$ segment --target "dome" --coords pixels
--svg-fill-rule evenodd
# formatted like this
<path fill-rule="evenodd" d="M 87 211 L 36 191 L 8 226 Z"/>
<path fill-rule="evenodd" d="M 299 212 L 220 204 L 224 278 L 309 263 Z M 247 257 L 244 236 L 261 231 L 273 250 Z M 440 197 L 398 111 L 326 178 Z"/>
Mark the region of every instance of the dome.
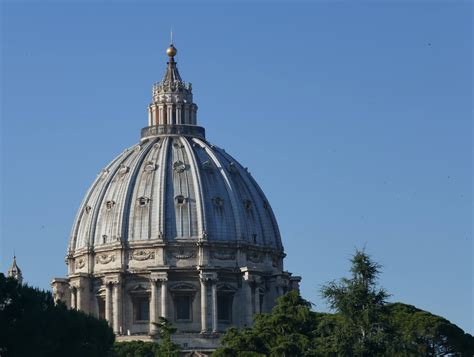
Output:
<path fill-rule="evenodd" d="M 199 240 L 204 237 L 210 242 L 217 241 L 244 242 L 281 250 L 282 246 L 276 220 L 263 192 L 247 170 L 222 149 L 208 143 L 204 138 L 191 135 L 172 135 L 165 134 L 145 138 L 138 144 L 124 151 L 102 170 L 86 195 L 80 208 L 73 227 L 69 250 L 74 251 L 84 248 L 98 247 L 116 242 L 130 242 Z"/>
<path fill-rule="evenodd" d="M 84 197 L 74 222 L 66 256 L 67 278 L 54 278 L 52 284 L 54 300 L 61 300 L 70 308 L 77 309 L 108 321 L 119 341 L 131 337 L 146 340 L 157 338 L 156 324 L 161 316 L 167 319 L 178 329 L 172 339 L 186 350 L 211 351 L 218 347 L 220 335 L 231 326 L 244 327 L 252 325 L 254 314 L 271 311 L 277 298 L 289 290 L 298 288 L 300 279 L 283 269 L 284 252 L 276 219 L 264 194 L 247 169 L 224 150 L 207 142 L 204 128 L 197 125 L 197 105 L 193 102 L 192 84 L 182 81 L 174 56 L 168 56 L 167 69 L 161 81 L 152 86 L 152 101 L 148 106 L 148 126 L 142 128 L 139 142 L 121 153 L 101 171 Z"/>

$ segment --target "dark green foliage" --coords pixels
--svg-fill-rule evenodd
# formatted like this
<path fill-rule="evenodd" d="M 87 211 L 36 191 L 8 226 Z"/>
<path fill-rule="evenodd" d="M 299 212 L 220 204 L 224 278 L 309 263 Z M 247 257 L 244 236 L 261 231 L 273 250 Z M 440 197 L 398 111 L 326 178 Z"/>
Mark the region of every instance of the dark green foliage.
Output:
<path fill-rule="evenodd" d="M 114 334 L 105 320 L 99 320 L 76 310 L 69 310 L 62 304 L 55 305 L 51 293 L 42 291 L 23 285 L 19 285 L 17 281 L 0 274 L 0 353 L 1 357 L 14 356 L 86 356 L 91 357 L 95 356 L 102 357 L 107 356 L 114 342 Z"/>
<path fill-rule="evenodd" d="M 158 335 L 160 339 L 160 343 L 157 356 L 175 357 L 179 356 L 180 349 L 179 345 L 172 342 L 172 336 L 177 330 L 167 319 L 163 317 L 159 317 L 159 323 L 154 323 L 158 330 Z"/>
<path fill-rule="evenodd" d="M 279 298 L 277 304 L 270 314 L 259 314 L 255 316 L 254 326 L 240 331 L 234 328 L 230 328 L 222 340 L 223 347 L 213 354 L 219 356 L 311 356 L 314 342 L 314 331 L 316 327 L 316 315 L 310 311 L 310 304 L 299 296 L 299 292 L 293 291 Z"/>
<path fill-rule="evenodd" d="M 159 346 L 158 344 L 150 342 L 136 341 L 132 341 L 128 342 L 115 342 L 114 347 L 114 352 L 113 357 L 152 357 L 159 356 L 158 352 Z"/>
<path fill-rule="evenodd" d="M 400 349 L 406 352 L 406 356 L 443 356 L 457 353 L 460 356 L 473 356 L 474 352 L 474 338 L 455 325 L 443 318 L 417 308 L 413 306 L 400 303 L 387 304 L 389 320 L 391 325 L 397 333 L 397 339 L 401 347 Z"/>
<path fill-rule="evenodd" d="M 222 339 L 222 347 L 212 355 L 221 357 L 296 356 L 400 356 L 408 357 L 423 356 L 474 356 L 474 338 L 443 318 L 409 305 L 399 303 L 387 304 L 388 293 L 376 285 L 381 266 L 376 263 L 363 251 L 356 251 L 352 259 L 351 278 L 344 278 L 337 282 L 332 282 L 323 287 L 321 291 L 335 314 L 311 312 L 309 303 L 301 298 L 297 292 L 290 292 L 280 298 L 271 313 L 255 315 L 254 327 L 241 330 L 234 328 L 229 329 Z"/>
<path fill-rule="evenodd" d="M 331 308 L 340 314 L 342 324 L 338 324 L 334 331 L 334 335 L 337 353 L 344 355 L 367 356 L 382 355 L 391 350 L 392 332 L 385 317 L 385 303 L 388 296 L 386 291 L 377 287 L 377 279 L 380 272 L 380 266 L 371 260 L 365 252 L 357 250 L 351 260 L 352 265 L 351 270 L 352 278 L 343 278 L 338 282 L 331 282 L 321 289 L 322 296 L 327 300 Z"/>

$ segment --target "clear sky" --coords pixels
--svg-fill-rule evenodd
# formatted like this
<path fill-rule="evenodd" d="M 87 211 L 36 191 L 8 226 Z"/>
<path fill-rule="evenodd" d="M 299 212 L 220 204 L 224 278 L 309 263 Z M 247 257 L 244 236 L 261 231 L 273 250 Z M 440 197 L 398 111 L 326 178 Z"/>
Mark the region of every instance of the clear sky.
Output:
<path fill-rule="evenodd" d="M 193 83 L 199 123 L 206 127 L 208 141 L 224 148 L 250 170 L 268 196 L 278 219 L 287 254 L 286 269 L 303 277 L 302 294 L 320 310 L 327 308 L 317 292 L 323 283 L 346 275 L 354 248 L 363 248 L 384 266 L 380 282 L 392 295 L 391 300 L 409 303 L 445 317 L 467 331 L 473 332 L 472 162 L 472 10 L 470 2 L 440 1 L 363 2 L 359 1 L 221 3 L 215 2 L 99 1 L 1 1 L 1 106 L 1 271 L 6 271 L 15 251 L 27 283 L 47 289 L 52 277 L 66 275 L 64 260 L 70 230 L 81 199 L 99 171 L 121 151 L 139 140 L 139 129 L 147 125 L 146 108 L 150 100 L 152 83 L 161 79 L 165 66 L 170 27 L 174 29 L 178 66 L 184 79 Z"/>

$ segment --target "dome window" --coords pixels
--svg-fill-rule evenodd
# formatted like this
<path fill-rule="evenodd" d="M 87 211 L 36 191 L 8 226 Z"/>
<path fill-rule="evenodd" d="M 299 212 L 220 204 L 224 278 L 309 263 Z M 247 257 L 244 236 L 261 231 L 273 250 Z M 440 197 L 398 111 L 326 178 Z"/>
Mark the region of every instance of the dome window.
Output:
<path fill-rule="evenodd" d="M 252 240 L 255 245 L 257 242 L 257 234 L 252 234 Z"/>
<path fill-rule="evenodd" d="M 237 170 L 236 166 L 234 162 L 231 162 L 229 166 L 229 171 L 232 173 L 236 173 L 237 171 Z"/>
<path fill-rule="evenodd" d="M 106 202 L 106 208 L 107 210 L 111 210 L 114 206 L 115 205 L 115 201 L 111 200 L 110 200 Z"/>
<path fill-rule="evenodd" d="M 103 235 L 102 238 L 102 244 L 106 244 L 107 242 L 107 235 Z"/>
<path fill-rule="evenodd" d="M 176 161 L 173 165 L 173 169 L 178 173 L 181 173 L 185 171 L 186 169 L 186 164 L 184 162 L 180 161 Z"/>
<path fill-rule="evenodd" d="M 177 195 L 175 198 L 176 204 L 179 206 L 181 206 L 185 204 L 186 202 L 186 198 L 182 195 Z"/>
<path fill-rule="evenodd" d="M 213 204 L 217 207 L 222 207 L 224 205 L 224 201 L 223 198 L 217 196 L 213 198 L 212 199 Z"/>
<path fill-rule="evenodd" d="M 250 200 L 246 199 L 243 202 L 243 204 L 246 210 L 251 210 L 252 208 L 252 202 Z"/>
<path fill-rule="evenodd" d="M 86 206 L 85 209 L 86 214 L 87 214 L 91 211 L 92 207 L 90 206 Z"/>
<path fill-rule="evenodd" d="M 211 173 L 212 172 L 214 167 L 210 160 L 207 160 L 203 162 L 202 165 L 205 170 Z"/>
<path fill-rule="evenodd" d="M 144 207 L 148 205 L 150 201 L 150 198 L 142 196 L 143 197 L 139 197 L 137 200 L 140 207 Z"/>

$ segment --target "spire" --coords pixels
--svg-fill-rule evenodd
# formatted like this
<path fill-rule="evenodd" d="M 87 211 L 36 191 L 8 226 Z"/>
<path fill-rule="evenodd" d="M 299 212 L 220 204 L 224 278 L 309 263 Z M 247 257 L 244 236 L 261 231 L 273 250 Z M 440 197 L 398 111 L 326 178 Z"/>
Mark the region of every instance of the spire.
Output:
<path fill-rule="evenodd" d="M 166 51 L 168 58 L 166 71 L 161 81 L 154 84 L 153 89 L 152 103 L 148 106 L 148 127 L 159 127 L 166 126 L 166 128 L 156 128 L 155 131 L 164 133 L 173 131 L 180 132 L 194 130 L 188 126 L 197 126 L 196 114 L 198 107 L 193 101 L 192 84 L 183 81 L 178 70 L 175 58 L 178 52 L 173 42 L 173 36 L 171 30 L 171 42 Z M 146 131 L 149 133 L 151 129 Z"/>
<path fill-rule="evenodd" d="M 14 254 L 12 264 L 9 269 L 6 276 L 14 278 L 19 282 L 17 283 L 22 284 L 23 279 L 22 277 L 22 273 L 20 269 L 17 264 L 16 260 L 16 256 Z"/>

